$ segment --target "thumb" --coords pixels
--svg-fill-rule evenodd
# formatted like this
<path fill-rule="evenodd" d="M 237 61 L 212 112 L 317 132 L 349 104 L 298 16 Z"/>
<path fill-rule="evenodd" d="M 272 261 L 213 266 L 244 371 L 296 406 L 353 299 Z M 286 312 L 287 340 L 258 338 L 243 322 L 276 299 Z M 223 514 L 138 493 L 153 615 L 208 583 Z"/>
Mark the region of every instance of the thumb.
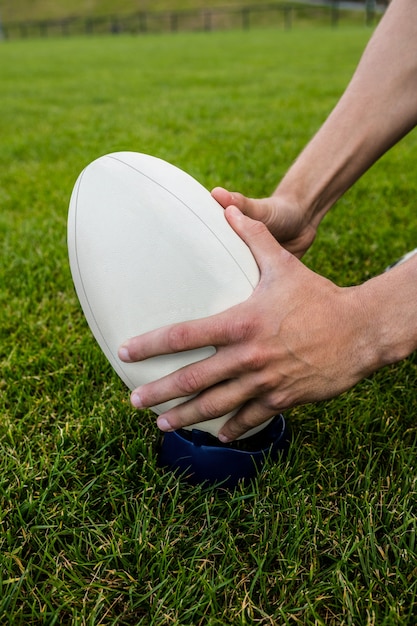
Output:
<path fill-rule="evenodd" d="M 216 201 L 224 208 L 231 205 L 231 204 L 238 205 L 238 200 L 237 196 L 240 194 L 235 194 L 221 187 L 215 187 L 211 192 L 211 194 Z"/>
<path fill-rule="evenodd" d="M 245 215 L 235 206 L 231 204 L 225 211 L 226 219 L 233 229 L 248 246 L 252 253 L 256 261 L 261 272 L 271 265 L 272 260 L 274 265 L 280 260 L 277 255 L 282 257 L 282 259 L 293 256 L 280 245 L 262 222 L 253 219 Z"/>
<path fill-rule="evenodd" d="M 221 187 L 215 187 L 211 193 L 214 199 L 225 209 L 231 205 L 235 206 L 246 215 L 260 221 L 267 223 L 269 212 L 268 213 L 269 203 L 267 200 L 261 199 L 256 200 L 249 198 L 238 192 L 231 192 Z"/>

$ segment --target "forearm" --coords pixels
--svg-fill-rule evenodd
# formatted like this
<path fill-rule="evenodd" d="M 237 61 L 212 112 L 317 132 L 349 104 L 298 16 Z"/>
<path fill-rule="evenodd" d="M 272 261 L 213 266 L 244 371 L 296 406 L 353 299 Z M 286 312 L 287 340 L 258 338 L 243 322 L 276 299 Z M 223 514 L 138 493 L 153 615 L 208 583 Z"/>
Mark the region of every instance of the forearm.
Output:
<path fill-rule="evenodd" d="M 368 348 L 374 360 L 371 370 L 376 370 L 383 366 L 397 362 L 408 356 L 417 349 L 417 255 L 406 262 L 385 273 L 378 276 L 355 288 L 360 292 L 360 304 L 363 309 L 362 319 L 368 320 Z"/>
<path fill-rule="evenodd" d="M 312 222 L 317 225 L 327 211 L 350 186 L 385 152 L 417 124 L 417 0 L 394 0 L 386 12 L 369 43 L 347 89 L 326 121 L 285 176 L 274 194 L 291 201 L 310 213 Z"/>

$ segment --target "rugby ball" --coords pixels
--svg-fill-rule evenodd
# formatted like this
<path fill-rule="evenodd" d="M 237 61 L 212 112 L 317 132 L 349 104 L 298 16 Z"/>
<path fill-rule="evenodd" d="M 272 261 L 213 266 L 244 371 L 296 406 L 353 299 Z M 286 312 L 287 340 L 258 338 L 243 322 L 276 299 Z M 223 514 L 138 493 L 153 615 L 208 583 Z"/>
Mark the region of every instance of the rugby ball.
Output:
<path fill-rule="evenodd" d="M 151 358 L 141 363 L 122 363 L 117 356 L 119 346 L 128 338 L 168 324 L 205 317 L 222 311 L 248 298 L 259 281 L 258 267 L 249 249 L 228 224 L 222 208 L 202 185 L 184 171 L 156 157 L 134 152 L 116 152 L 101 157 L 89 164 L 80 174 L 71 195 L 68 222 L 68 247 L 71 272 L 77 295 L 91 331 L 115 371 L 130 389 L 160 378 L 194 361 L 206 358 L 215 353 L 213 347 Z M 198 424 L 197 428 L 216 435 L 230 415 Z M 158 414 L 187 399 L 179 398 L 151 408 Z M 251 436 L 258 428 L 246 434 Z"/>

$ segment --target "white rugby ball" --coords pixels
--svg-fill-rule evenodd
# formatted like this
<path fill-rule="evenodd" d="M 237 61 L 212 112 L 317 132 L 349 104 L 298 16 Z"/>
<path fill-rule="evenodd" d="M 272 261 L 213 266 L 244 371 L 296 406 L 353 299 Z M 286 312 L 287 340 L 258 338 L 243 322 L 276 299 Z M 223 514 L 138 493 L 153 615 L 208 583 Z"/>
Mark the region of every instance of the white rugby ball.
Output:
<path fill-rule="evenodd" d="M 140 363 L 122 363 L 117 356 L 118 348 L 126 339 L 167 324 L 205 317 L 222 311 L 248 298 L 259 281 L 258 267 L 249 249 L 228 224 L 222 208 L 205 188 L 189 175 L 171 164 L 151 156 L 133 152 L 117 152 L 100 157 L 85 168 L 78 178 L 71 197 L 68 221 L 68 246 L 71 271 L 78 298 L 93 335 L 115 371 L 131 390 L 143 384 L 160 378 L 194 361 L 206 358 L 214 353 L 213 347 L 152 358 Z M 197 424 L 198 428 L 216 435 L 228 416 Z M 187 399 L 179 398 L 151 408 L 158 414 Z"/>

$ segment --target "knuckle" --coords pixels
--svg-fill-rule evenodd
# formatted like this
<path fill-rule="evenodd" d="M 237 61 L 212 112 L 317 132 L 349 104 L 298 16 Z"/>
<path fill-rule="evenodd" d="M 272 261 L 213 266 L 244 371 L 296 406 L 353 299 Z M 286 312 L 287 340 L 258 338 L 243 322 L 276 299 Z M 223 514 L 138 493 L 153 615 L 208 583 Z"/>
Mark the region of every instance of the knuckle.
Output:
<path fill-rule="evenodd" d="M 245 432 L 245 428 L 240 427 L 239 424 L 234 421 L 229 420 L 227 423 L 225 430 L 227 431 L 227 436 L 232 440 L 238 437 L 244 432 Z"/>
<path fill-rule="evenodd" d="M 257 395 L 260 396 L 273 397 L 278 393 L 279 385 L 279 377 L 278 380 L 275 374 L 276 373 L 265 370 L 260 373 L 261 374 L 257 377 L 256 382 Z"/>
<path fill-rule="evenodd" d="M 185 350 L 189 339 L 189 334 L 186 328 L 182 325 L 175 325 L 168 329 L 167 334 L 167 341 L 169 350 L 173 353 L 179 352 Z"/>
<path fill-rule="evenodd" d="M 251 224 L 247 227 L 250 229 L 252 235 L 255 236 L 263 236 L 268 230 L 265 224 L 261 221 L 255 220 L 253 220 L 249 223 Z"/>
<path fill-rule="evenodd" d="M 244 432 L 252 428 L 258 424 L 257 419 L 252 415 L 248 412 L 246 413 L 245 413 L 240 416 L 238 421 L 236 421 L 236 425 L 238 428 L 240 433 Z"/>
<path fill-rule="evenodd" d="M 246 371 L 256 372 L 262 370 L 265 366 L 267 361 L 266 356 L 263 351 L 256 348 L 246 348 L 246 349 L 242 356 L 241 360 L 241 364 Z"/>
<path fill-rule="evenodd" d="M 222 413 L 217 406 L 213 401 L 213 399 L 209 396 L 202 396 L 199 402 L 199 408 L 202 415 L 207 419 L 211 419 L 219 417 Z"/>
<path fill-rule="evenodd" d="M 263 398 L 263 406 L 269 411 L 276 412 L 288 408 L 291 404 L 287 398 L 283 394 L 278 391 L 276 391 L 266 394 Z"/>
<path fill-rule="evenodd" d="M 259 420 L 256 415 L 246 412 L 239 415 L 235 418 L 230 419 L 227 423 L 225 429 L 228 435 L 233 439 L 237 438 L 253 428 L 259 425 Z"/>
<path fill-rule="evenodd" d="M 232 327 L 227 329 L 227 333 L 232 337 L 235 342 L 243 342 L 249 340 L 253 335 L 257 325 L 255 321 L 247 316 L 242 317 L 234 318 Z"/>
<path fill-rule="evenodd" d="M 178 372 L 178 381 L 177 381 L 179 390 L 182 395 L 191 395 L 197 392 L 203 388 L 204 378 L 200 373 L 197 368 L 190 367 Z"/>

